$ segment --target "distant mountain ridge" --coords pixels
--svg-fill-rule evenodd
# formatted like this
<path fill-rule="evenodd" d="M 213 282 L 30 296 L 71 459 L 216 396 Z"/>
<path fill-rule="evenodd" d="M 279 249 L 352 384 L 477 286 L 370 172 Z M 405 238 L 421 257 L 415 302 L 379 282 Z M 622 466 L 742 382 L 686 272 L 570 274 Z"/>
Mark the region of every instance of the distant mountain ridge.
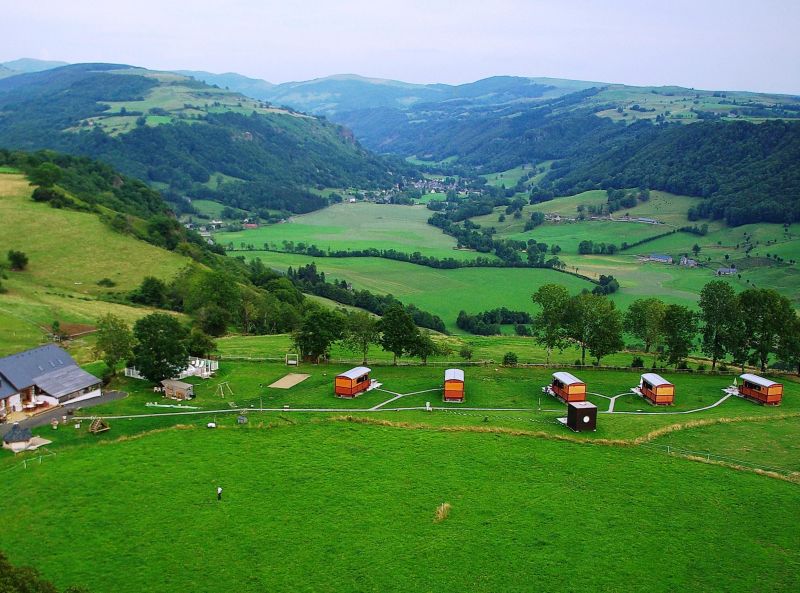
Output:
<path fill-rule="evenodd" d="M 331 123 L 210 86 L 176 73 L 152 71 L 121 64 L 76 64 L 43 71 L 15 75 L 0 80 L 0 147 L 29 150 L 47 148 L 98 158 L 129 174 L 157 186 L 174 205 L 180 206 L 183 197 L 213 199 L 241 208 L 307 212 L 324 206 L 328 200 L 309 190 L 319 187 L 350 187 L 374 188 L 391 186 L 410 165 L 389 162 L 363 149 L 347 130 Z"/>

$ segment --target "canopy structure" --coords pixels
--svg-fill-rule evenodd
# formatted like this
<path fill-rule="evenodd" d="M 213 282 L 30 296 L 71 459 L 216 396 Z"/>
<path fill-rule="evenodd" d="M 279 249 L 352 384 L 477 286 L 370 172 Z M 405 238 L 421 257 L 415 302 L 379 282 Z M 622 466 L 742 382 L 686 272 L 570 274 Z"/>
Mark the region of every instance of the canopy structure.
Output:
<path fill-rule="evenodd" d="M 741 379 L 762 387 L 770 387 L 779 384 L 763 377 L 748 373 L 740 375 L 740 379 Z"/>
<path fill-rule="evenodd" d="M 353 368 L 338 375 L 339 377 L 343 377 L 354 380 L 359 378 L 371 372 L 370 368 L 362 366 Z"/>
<path fill-rule="evenodd" d="M 445 381 L 459 381 L 464 382 L 464 371 L 460 369 L 447 369 L 445 372 Z"/>
<path fill-rule="evenodd" d="M 566 372 L 556 372 L 552 374 L 554 378 L 557 379 L 566 385 L 578 383 L 582 383 L 582 381 L 570 373 Z"/>

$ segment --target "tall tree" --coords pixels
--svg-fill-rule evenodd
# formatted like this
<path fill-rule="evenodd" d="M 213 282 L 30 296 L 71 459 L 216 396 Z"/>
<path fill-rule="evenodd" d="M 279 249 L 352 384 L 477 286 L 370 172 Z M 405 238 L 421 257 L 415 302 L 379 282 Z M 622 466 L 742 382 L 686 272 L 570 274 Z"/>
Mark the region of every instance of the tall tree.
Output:
<path fill-rule="evenodd" d="M 624 316 L 624 328 L 628 333 L 641 340 L 644 344 L 646 353 L 652 348 L 656 357 L 659 348 L 663 341 L 663 321 L 665 309 L 665 303 L 656 297 L 637 299 L 630 305 Z"/>
<path fill-rule="evenodd" d="M 213 352 L 217 350 L 217 345 L 213 338 L 204 332 L 199 328 L 196 327 L 191 330 L 186 343 L 189 355 L 204 358 L 210 356 Z"/>
<path fill-rule="evenodd" d="M 700 317 L 702 324 L 702 351 L 712 359 L 712 370 L 716 368 L 717 361 L 725 357 L 729 353 L 731 340 L 735 338 L 735 320 L 738 314 L 736 294 L 728 282 L 721 280 L 715 280 L 706 284 L 701 291 L 699 305 L 701 310 Z"/>
<path fill-rule="evenodd" d="M 380 332 L 378 326 L 378 321 L 375 317 L 364 311 L 356 311 L 347 314 L 347 320 L 345 332 L 344 343 L 347 348 L 357 352 L 362 355 L 362 364 L 367 365 L 367 358 L 370 346 L 378 343 Z"/>
<path fill-rule="evenodd" d="M 553 349 L 562 350 L 566 344 L 564 323 L 567 306 L 570 297 L 566 288 L 558 284 L 544 284 L 532 296 L 532 301 L 540 306 L 541 310 L 533 319 L 532 328 L 534 340 L 546 349 L 546 363 L 549 364 Z"/>
<path fill-rule="evenodd" d="M 379 322 L 379 328 L 381 332 L 380 343 L 384 350 L 394 353 L 393 364 L 397 365 L 397 360 L 413 348 L 419 332 L 411 317 L 406 311 L 402 305 L 398 303 L 389 307 Z"/>
<path fill-rule="evenodd" d="M 622 334 L 622 319 L 621 315 L 612 302 L 602 296 L 586 292 L 570 298 L 565 317 L 565 325 L 567 336 L 578 344 L 581 349 L 581 364 L 585 366 L 585 358 L 587 349 L 598 361 L 604 356 L 617 351 L 623 347 Z"/>
<path fill-rule="evenodd" d="M 794 318 L 788 323 L 779 339 L 778 352 L 778 357 L 783 361 L 794 366 L 797 373 L 800 374 L 800 317 L 796 313 Z"/>
<path fill-rule="evenodd" d="M 100 354 L 105 363 L 110 370 L 112 375 L 116 374 L 117 364 L 132 357 L 135 339 L 127 323 L 118 316 L 109 313 L 99 319 L 97 323 L 98 328 L 95 349 L 96 353 Z"/>
<path fill-rule="evenodd" d="M 335 311 L 318 307 L 313 307 L 305 314 L 299 328 L 293 333 L 293 343 L 304 358 L 316 361 L 329 354 L 330 346 L 344 336 L 344 329 L 345 321 L 342 315 Z"/>
<path fill-rule="evenodd" d="M 770 355 L 777 351 L 781 336 L 791 326 L 796 315 L 790 301 L 773 289 L 757 289 L 753 288 L 743 291 L 738 297 L 740 314 L 744 325 L 744 335 L 739 337 L 747 342 L 753 359 L 759 363 L 762 372 L 766 370 Z"/>
<path fill-rule="evenodd" d="M 426 365 L 429 357 L 438 353 L 438 348 L 436 342 L 433 341 L 429 334 L 421 332 L 418 332 L 416 338 L 410 348 L 408 353 L 412 356 L 420 358 L 423 365 Z"/>
<path fill-rule="evenodd" d="M 135 366 L 144 377 L 152 382 L 156 382 L 176 376 L 187 365 L 188 353 L 185 341 L 187 337 L 187 330 L 173 317 L 163 313 L 153 313 L 138 320 L 134 326 L 133 334 L 137 342 L 133 349 L 133 362 Z"/>
<path fill-rule="evenodd" d="M 686 358 L 691 350 L 697 330 L 695 315 L 689 308 L 681 305 L 671 304 L 665 307 L 663 322 L 665 350 L 669 363 L 676 366 Z"/>

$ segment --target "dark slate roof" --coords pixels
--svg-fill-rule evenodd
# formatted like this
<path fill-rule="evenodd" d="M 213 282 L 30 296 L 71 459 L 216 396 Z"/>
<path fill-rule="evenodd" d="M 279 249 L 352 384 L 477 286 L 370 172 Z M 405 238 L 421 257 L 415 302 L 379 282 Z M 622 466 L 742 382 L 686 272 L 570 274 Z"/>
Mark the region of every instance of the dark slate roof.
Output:
<path fill-rule="evenodd" d="M 35 384 L 42 390 L 53 397 L 58 398 L 100 383 L 99 379 L 75 365 L 73 366 L 63 367 L 41 376 L 35 378 Z"/>
<path fill-rule="evenodd" d="M 4 399 L 8 397 L 17 393 L 17 390 L 11 385 L 9 381 L 5 379 L 1 374 L 0 376 L 0 399 Z"/>
<path fill-rule="evenodd" d="M 63 349 L 53 344 L 48 344 L 37 348 L 5 357 L 0 359 L 0 375 L 18 391 L 34 384 L 34 379 L 54 370 L 70 366 L 77 366 L 71 356 Z"/>
<path fill-rule="evenodd" d="M 6 443 L 26 442 L 32 439 L 32 433 L 30 429 L 20 427 L 19 423 L 14 423 L 11 429 L 4 435 L 3 440 Z"/>

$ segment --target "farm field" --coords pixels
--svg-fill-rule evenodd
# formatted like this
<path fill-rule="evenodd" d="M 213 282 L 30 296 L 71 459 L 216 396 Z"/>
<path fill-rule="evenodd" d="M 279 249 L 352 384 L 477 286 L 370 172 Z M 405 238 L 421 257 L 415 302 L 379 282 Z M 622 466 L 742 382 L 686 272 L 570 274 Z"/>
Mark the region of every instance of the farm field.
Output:
<path fill-rule="evenodd" d="M 294 254 L 252 251 L 242 253 L 248 259 L 259 258 L 267 265 L 281 271 L 314 262 L 319 270 L 325 273 L 327 278 L 350 281 L 356 289 L 366 289 L 382 294 L 391 294 L 406 303 L 412 303 L 423 309 L 440 316 L 450 330 L 456 331 L 455 321 L 460 310 L 475 313 L 503 306 L 517 310 L 534 311 L 530 296 L 540 285 L 551 282 L 563 283 L 573 293 L 592 286 L 589 282 L 570 275 L 545 269 L 467 268 L 444 270 L 378 258 L 317 258 Z"/>
<path fill-rule="evenodd" d="M 790 591 L 800 558 L 793 526 L 800 518 L 800 491 L 797 484 L 657 453 L 645 448 L 568 442 L 518 435 L 416 425 L 380 426 L 327 418 L 299 422 L 286 415 L 252 416 L 249 425 L 236 427 L 230 414 L 214 432 L 197 424 L 113 442 L 60 448 L 57 455 L 27 468 L 7 468 L 0 492 L 16 514 L 0 533 L 0 545 L 18 565 L 35 559 L 41 573 L 61 587 L 78 583 L 97 593 L 135 591 L 218 591 L 232 586 L 241 591 L 431 591 L 616 590 L 623 581 L 626 591 L 722 590 L 734 592 L 759 590 Z M 591 558 L 602 549 L 606 563 L 579 562 L 565 572 L 564 558 Z M 444 502 L 451 506 L 446 520 L 434 522 L 434 512 Z M 49 554 L 38 554 L 41 544 L 31 533 L 47 534 Z M 670 550 L 670 562 L 653 562 L 653 550 Z M 58 491 L 58 504 L 35 505 L 30 502 L 46 499 Z M 222 502 L 213 499 L 217 484 L 224 488 Z M 433 415 L 462 423 L 462 416 Z"/>
<path fill-rule="evenodd" d="M 421 205 L 415 206 L 385 205 L 359 202 L 352 204 L 337 204 L 316 212 L 292 217 L 288 222 L 234 233 L 216 233 L 215 240 L 223 246 L 230 244 L 237 249 L 244 245 L 252 245 L 259 248 L 268 243 L 275 248 L 282 249 L 284 241 L 314 245 L 321 249 L 393 249 L 409 253 L 419 251 L 427 255 L 441 258 L 474 259 L 477 254 L 472 251 L 455 250 L 456 240 L 426 222 L 432 213 Z"/>

